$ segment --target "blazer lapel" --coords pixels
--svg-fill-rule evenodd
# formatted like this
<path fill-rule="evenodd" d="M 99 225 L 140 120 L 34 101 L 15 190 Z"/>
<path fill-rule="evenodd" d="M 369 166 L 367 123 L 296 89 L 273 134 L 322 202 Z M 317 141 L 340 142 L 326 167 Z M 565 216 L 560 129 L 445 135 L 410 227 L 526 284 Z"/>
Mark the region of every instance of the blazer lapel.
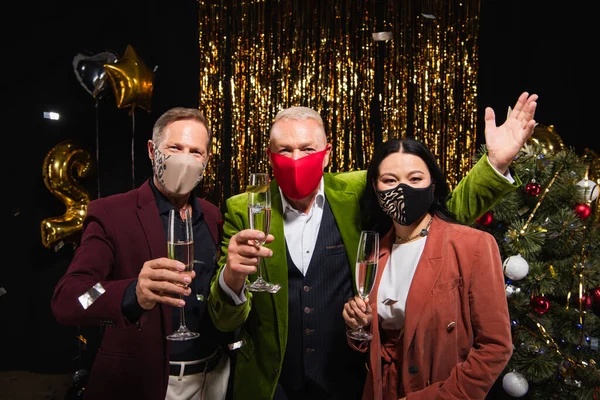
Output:
<path fill-rule="evenodd" d="M 153 193 L 149 183 L 147 182 L 138 189 L 138 217 L 146 236 L 152 260 L 153 259 L 163 257 L 167 257 L 167 249 L 166 240 L 163 227 L 161 222 Z"/>
<path fill-rule="evenodd" d="M 278 329 L 279 338 L 279 342 L 284 349 L 287 341 L 288 292 L 289 288 L 288 281 L 288 271 L 286 245 L 284 231 L 284 227 L 282 203 L 280 191 L 277 184 L 274 179 L 271 183 L 271 221 L 270 232 L 276 240 L 264 246 L 273 250 L 273 257 L 262 259 L 263 265 L 263 278 L 269 282 L 280 284 L 281 288 L 276 294 L 264 294 L 271 297 L 275 311 Z"/>
<path fill-rule="evenodd" d="M 444 238 L 445 236 L 444 223 L 434 217 L 423 252 L 418 263 L 410 288 L 406 303 L 404 332 L 405 338 L 403 352 L 405 357 L 407 353 L 408 348 L 419 322 L 422 311 L 427 302 L 430 300 L 433 287 L 437 281 L 443 265 Z"/>
<path fill-rule="evenodd" d="M 152 259 L 168 256 L 166 240 L 161 220 L 158 214 L 158 210 L 152 189 L 149 182 L 147 180 L 138 190 L 138 208 L 137 215 L 145 234 L 150 253 Z M 162 312 L 163 325 L 169 333 L 172 331 L 172 307 L 160 305 L 157 305 Z M 170 341 L 164 341 L 167 354 L 170 348 Z M 140 320 L 140 324 L 143 324 L 149 313 L 145 313 Z M 139 269 L 143 268 L 140 264 Z"/>
<path fill-rule="evenodd" d="M 345 182 L 336 179 L 334 175 L 328 174 L 324 174 L 324 191 L 332 211 L 341 236 L 343 241 L 350 266 L 352 276 L 354 276 L 355 270 L 355 264 L 360 234 L 361 225 L 359 201 L 359 194 L 353 191 L 346 190 L 347 186 Z M 356 285 L 353 281 L 354 292 L 356 293 Z"/>

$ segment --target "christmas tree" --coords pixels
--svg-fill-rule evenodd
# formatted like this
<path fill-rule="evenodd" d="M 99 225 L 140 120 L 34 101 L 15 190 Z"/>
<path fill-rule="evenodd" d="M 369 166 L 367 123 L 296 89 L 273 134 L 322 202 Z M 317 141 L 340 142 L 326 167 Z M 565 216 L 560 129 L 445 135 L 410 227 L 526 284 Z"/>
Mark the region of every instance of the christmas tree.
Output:
<path fill-rule="evenodd" d="M 505 197 L 487 213 L 478 219 L 476 226 L 493 234 L 499 244 L 506 282 L 506 292 L 512 327 L 513 355 L 500 378 L 503 388 L 510 397 L 528 399 L 600 399 L 600 355 L 598 342 L 600 335 L 600 216 L 597 203 L 600 161 L 592 150 L 580 157 L 571 149 L 563 147 L 561 140 L 553 146 L 547 141 L 529 140 L 512 164 L 513 173 L 521 178 L 523 186 Z M 483 146 L 474 158 L 480 158 L 485 151 Z"/>

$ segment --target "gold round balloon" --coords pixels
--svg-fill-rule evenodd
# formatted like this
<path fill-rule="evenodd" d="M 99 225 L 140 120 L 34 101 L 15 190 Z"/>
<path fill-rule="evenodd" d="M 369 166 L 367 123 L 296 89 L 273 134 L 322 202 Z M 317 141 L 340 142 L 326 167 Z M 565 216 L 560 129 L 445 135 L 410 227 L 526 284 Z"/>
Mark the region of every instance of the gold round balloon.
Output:
<path fill-rule="evenodd" d="M 553 155 L 560 151 L 564 149 L 564 144 L 561 137 L 557 133 L 552 125 L 546 126 L 539 124 L 537 124 L 534 128 L 533 134 L 531 136 L 528 140 L 529 144 L 535 144 L 541 147 L 541 151 L 546 155 Z"/>
<path fill-rule="evenodd" d="M 147 111 L 151 111 L 151 100 L 153 88 L 153 73 L 137 55 L 133 48 L 129 44 L 122 57 L 114 63 L 105 64 L 104 67 L 111 83 L 115 96 L 118 108 L 132 107 L 132 112 L 135 107 L 139 107 Z"/>
<path fill-rule="evenodd" d="M 74 236 L 82 227 L 90 199 L 88 193 L 77 181 L 73 174 L 78 178 L 86 176 L 91 168 L 92 158 L 90 153 L 77 147 L 71 141 L 65 141 L 58 144 L 47 153 L 43 163 L 43 179 L 48 190 L 66 206 L 66 212 L 60 216 L 44 219 L 41 223 L 42 244 L 47 248 L 53 248 L 61 242 L 74 240 Z"/>

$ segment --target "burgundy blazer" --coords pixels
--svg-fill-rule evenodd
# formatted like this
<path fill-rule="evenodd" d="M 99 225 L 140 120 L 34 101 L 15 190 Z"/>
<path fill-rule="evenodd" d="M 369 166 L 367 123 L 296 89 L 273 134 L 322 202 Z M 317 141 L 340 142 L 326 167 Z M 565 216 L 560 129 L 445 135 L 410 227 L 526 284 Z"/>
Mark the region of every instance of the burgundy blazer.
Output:
<path fill-rule="evenodd" d="M 484 399 L 512 355 L 512 340 L 502 264 L 497 243 L 491 234 L 464 225 L 452 224 L 434 217 L 426 243 L 409 290 L 406 304 L 404 332 L 401 351 L 400 386 L 409 400 L 420 399 Z M 379 284 L 394 242 L 393 228 L 382 240 L 376 282 L 370 297 L 373 317 L 371 325 L 373 339 L 368 343 L 370 364 L 363 399 L 382 399 L 381 354 L 377 294 Z"/>
<path fill-rule="evenodd" d="M 149 260 L 167 256 L 167 247 L 163 227 L 150 183 L 146 181 L 142 186 L 129 192 L 95 200 L 90 203 L 83 225 L 81 242 L 66 273 L 56 286 L 51 303 L 53 313 L 58 322 L 65 325 L 94 326 L 105 326 L 104 334 L 86 385 L 85 399 L 150 399 L 164 400 L 168 382 L 170 343 L 164 337 L 172 331 L 172 310 L 170 306 L 158 305 L 143 315 L 138 324 L 131 324 L 124 317 L 121 307 L 124 291 L 137 277 L 144 263 Z M 216 206 L 199 198 L 204 217 L 218 249 L 220 242 L 220 225 L 221 213 Z M 85 310 L 78 298 L 99 282 L 105 291 Z"/>

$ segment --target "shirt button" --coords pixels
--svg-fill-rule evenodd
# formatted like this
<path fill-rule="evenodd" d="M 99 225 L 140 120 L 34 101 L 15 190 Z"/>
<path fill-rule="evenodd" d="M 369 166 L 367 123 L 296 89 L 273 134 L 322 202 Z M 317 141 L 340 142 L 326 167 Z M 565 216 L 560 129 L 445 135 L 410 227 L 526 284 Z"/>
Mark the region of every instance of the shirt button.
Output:
<path fill-rule="evenodd" d="M 313 310 L 309 307 L 305 307 L 304 310 L 305 313 L 308 314 Z"/>
<path fill-rule="evenodd" d="M 309 286 L 304 286 L 303 288 L 304 292 L 307 292 L 311 290 L 311 287 Z"/>
<path fill-rule="evenodd" d="M 409 365 L 408 371 L 410 374 L 414 374 L 418 373 L 418 368 L 416 366 L 412 365 L 410 367 Z"/>

